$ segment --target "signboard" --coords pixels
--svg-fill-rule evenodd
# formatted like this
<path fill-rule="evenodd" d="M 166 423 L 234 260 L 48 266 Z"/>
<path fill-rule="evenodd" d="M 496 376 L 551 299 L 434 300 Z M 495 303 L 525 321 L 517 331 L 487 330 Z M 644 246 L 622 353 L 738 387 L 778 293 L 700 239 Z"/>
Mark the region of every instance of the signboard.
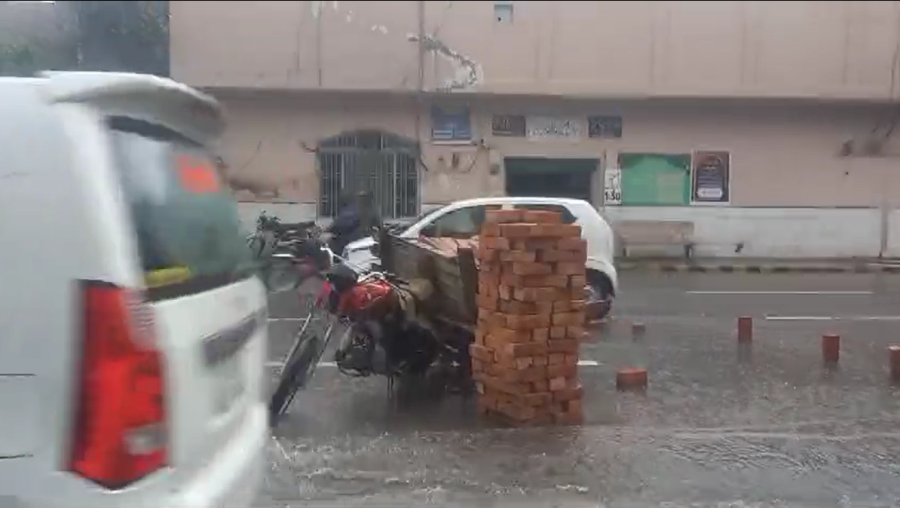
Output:
<path fill-rule="evenodd" d="M 730 199 L 730 153 L 725 151 L 695 151 L 692 158 L 692 201 L 699 203 L 728 203 Z"/>
<path fill-rule="evenodd" d="M 621 169 L 617 167 L 607 167 L 604 172 L 604 205 L 621 205 L 622 201 Z"/>
<path fill-rule="evenodd" d="M 582 121 L 578 118 L 555 117 L 541 116 L 528 116 L 526 120 L 526 133 L 528 138 L 537 139 L 578 139 L 583 137 L 583 128 Z"/>

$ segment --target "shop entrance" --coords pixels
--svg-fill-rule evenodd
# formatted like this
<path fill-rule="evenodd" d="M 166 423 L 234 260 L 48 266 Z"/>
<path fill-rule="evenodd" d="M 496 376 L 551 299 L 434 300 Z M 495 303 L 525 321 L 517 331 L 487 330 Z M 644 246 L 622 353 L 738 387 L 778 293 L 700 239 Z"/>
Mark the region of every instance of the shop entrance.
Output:
<path fill-rule="evenodd" d="M 507 195 L 518 197 L 560 197 L 582 199 L 593 203 L 591 190 L 592 176 L 597 169 L 599 163 L 599 159 L 571 159 L 524 157 L 508 157 L 504 159 L 505 169 L 505 183 Z"/>

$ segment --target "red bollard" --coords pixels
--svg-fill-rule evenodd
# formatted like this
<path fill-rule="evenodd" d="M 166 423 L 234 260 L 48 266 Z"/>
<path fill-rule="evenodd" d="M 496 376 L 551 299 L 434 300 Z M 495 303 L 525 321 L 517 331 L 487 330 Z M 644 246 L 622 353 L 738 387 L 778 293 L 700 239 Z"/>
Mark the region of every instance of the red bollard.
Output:
<path fill-rule="evenodd" d="M 822 351 L 823 361 L 827 363 L 836 363 L 839 361 L 840 351 L 840 336 L 836 334 L 825 334 L 822 338 Z"/>
<path fill-rule="evenodd" d="M 616 386 L 619 391 L 642 390 L 647 388 L 648 382 L 648 374 L 646 369 L 640 368 L 624 368 L 617 371 L 616 382 Z"/>
<path fill-rule="evenodd" d="M 900 346 L 889 346 L 889 356 L 890 374 L 892 382 L 900 382 Z"/>
<path fill-rule="evenodd" d="M 748 316 L 740 316 L 737 321 L 738 337 L 738 342 L 751 342 L 753 334 L 753 325 L 752 318 Z"/>

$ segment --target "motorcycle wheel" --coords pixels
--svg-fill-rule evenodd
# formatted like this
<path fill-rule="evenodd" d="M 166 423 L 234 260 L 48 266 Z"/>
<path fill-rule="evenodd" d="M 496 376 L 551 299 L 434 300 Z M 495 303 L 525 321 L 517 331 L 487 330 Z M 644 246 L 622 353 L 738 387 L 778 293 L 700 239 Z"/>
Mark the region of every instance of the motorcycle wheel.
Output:
<path fill-rule="evenodd" d="M 278 293 L 286 291 L 292 291 L 298 288 L 302 282 L 302 278 L 298 272 L 294 263 L 287 261 L 271 261 L 263 268 L 263 281 L 267 289 L 271 293 Z"/>
<path fill-rule="evenodd" d="M 288 359 L 285 367 L 281 375 L 276 389 L 271 398 L 269 407 L 270 419 L 270 425 L 275 426 L 287 410 L 298 390 L 305 387 L 314 372 L 317 362 L 321 355 L 321 351 L 318 345 L 319 339 L 312 334 L 297 348 L 293 357 Z"/>

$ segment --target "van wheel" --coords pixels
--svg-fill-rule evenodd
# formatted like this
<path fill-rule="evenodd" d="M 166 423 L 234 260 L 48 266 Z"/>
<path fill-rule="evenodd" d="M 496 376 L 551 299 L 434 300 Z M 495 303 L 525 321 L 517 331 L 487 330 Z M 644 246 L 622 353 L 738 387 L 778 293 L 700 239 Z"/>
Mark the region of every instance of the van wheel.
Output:
<path fill-rule="evenodd" d="M 606 275 L 600 272 L 592 270 L 587 271 L 586 301 L 588 312 L 587 317 L 588 321 L 593 321 L 606 318 L 611 312 L 614 295 L 611 281 Z"/>

